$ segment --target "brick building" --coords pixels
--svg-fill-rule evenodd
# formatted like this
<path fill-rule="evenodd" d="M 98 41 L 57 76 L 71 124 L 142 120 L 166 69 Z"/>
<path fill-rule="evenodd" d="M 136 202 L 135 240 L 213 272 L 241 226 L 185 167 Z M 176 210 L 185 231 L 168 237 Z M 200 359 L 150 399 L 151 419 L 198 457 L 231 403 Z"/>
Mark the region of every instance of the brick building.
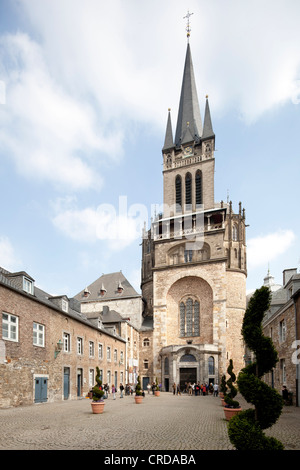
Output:
<path fill-rule="evenodd" d="M 90 321 L 80 310 L 79 302 L 64 295 L 53 297 L 35 286 L 35 280 L 25 272 L 11 273 L 0 267 L 0 310 L 1 314 L 0 331 L 0 407 L 24 405 L 46 401 L 54 401 L 85 396 L 95 383 L 96 365 L 100 368 L 103 383 L 116 384 L 125 383 L 126 359 L 126 341 L 117 334 L 105 329 L 100 321 Z"/>
<path fill-rule="evenodd" d="M 275 291 L 272 291 L 272 299 L 269 311 L 266 314 L 263 323 L 263 333 L 271 338 L 278 355 L 279 361 L 274 370 L 265 376 L 265 380 L 270 386 L 276 388 L 280 393 L 284 384 L 293 395 L 293 404 L 299 407 L 299 365 L 300 355 L 298 354 L 300 343 L 300 276 L 295 269 L 288 269 L 283 272 L 283 285 Z"/>

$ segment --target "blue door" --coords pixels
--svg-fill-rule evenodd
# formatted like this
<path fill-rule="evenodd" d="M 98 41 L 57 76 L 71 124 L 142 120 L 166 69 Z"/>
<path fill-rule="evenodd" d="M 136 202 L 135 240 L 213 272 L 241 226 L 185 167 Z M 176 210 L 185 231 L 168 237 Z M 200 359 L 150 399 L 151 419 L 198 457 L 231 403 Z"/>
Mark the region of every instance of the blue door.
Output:
<path fill-rule="evenodd" d="M 48 378 L 42 377 L 36 377 L 35 380 L 35 402 L 37 403 L 46 402 L 47 400 L 47 384 Z"/>
<path fill-rule="evenodd" d="M 70 369 L 68 368 L 64 368 L 64 399 L 68 399 L 69 398 L 70 382 Z"/>

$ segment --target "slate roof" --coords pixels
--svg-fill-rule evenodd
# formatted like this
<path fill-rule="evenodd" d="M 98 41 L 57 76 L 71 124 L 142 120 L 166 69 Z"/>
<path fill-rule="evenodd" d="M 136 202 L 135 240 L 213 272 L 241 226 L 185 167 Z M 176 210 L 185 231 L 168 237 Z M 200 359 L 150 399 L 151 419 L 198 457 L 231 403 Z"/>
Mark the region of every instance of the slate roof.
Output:
<path fill-rule="evenodd" d="M 198 98 L 194 74 L 193 63 L 191 54 L 190 45 L 188 42 L 187 49 L 182 84 L 176 131 L 175 138 L 175 145 L 179 146 L 183 143 L 187 143 L 193 141 L 199 141 L 202 135 L 202 123 Z"/>
<path fill-rule="evenodd" d="M 74 298 L 82 302 L 106 301 L 108 300 L 129 298 L 136 297 L 136 298 L 141 297 L 136 291 L 126 278 L 121 271 L 108 274 L 104 274 L 91 284 L 74 296 Z M 101 297 L 101 291 L 104 287 L 105 291 L 105 295 Z M 119 284 L 122 288 L 122 292 L 120 294 L 118 291 Z M 86 298 L 84 294 L 87 289 L 88 295 Z"/>

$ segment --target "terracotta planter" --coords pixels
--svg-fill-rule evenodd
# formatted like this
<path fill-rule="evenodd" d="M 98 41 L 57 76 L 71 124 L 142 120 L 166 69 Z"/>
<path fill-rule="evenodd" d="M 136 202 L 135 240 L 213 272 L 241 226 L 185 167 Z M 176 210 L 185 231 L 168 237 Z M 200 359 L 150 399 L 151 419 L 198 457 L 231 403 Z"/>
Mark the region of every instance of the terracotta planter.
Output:
<path fill-rule="evenodd" d="M 135 403 L 138 404 L 142 403 L 143 397 L 141 396 L 137 396 L 136 394 L 135 399 Z"/>
<path fill-rule="evenodd" d="M 220 398 L 224 398 L 224 393 L 222 392 L 219 393 Z"/>
<path fill-rule="evenodd" d="M 242 411 L 242 409 L 241 407 L 237 408 L 229 408 L 225 406 L 224 406 L 223 410 L 224 408 L 225 419 L 228 421 L 234 416 L 238 414 Z"/>
<path fill-rule="evenodd" d="M 226 404 L 226 403 L 224 399 L 225 398 L 221 398 L 221 404 L 224 408 Z"/>
<path fill-rule="evenodd" d="M 105 405 L 104 401 L 98 401 L 100 402 L 92 401 L 91 405 L 93 414 L 102 414 L 104 409 L 104 405 Z"/>
<path fill-rule="evenodd" d="M 160 391 L 155 390 L 154 393 L 155 396 L 159 396 L 160 395 Z"/>

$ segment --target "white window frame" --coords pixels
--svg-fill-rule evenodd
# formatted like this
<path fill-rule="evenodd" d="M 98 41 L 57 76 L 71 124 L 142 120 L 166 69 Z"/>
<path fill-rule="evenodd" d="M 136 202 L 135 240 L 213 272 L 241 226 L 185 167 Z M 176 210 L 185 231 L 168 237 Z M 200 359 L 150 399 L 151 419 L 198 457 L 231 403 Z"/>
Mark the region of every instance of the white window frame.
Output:
<path fill-rule="evenodd" d="M 45 326 L 36 322 L 33 322 L 33 345 L 36 346 L 41 347 L 45 347 Z"/>
<path fill-rule="evenodd" d="M 70 352 L 71 348 L 70 341 L 70 334 L 66 332 L 64 332 L 63 335 L 63 351 L 66 352 Z"/>
<path fill-rule="evenodd" d="M 68 308 L 69 304 L 67 300 L 63 299 L 62 300 L 62 310 L 67 313 L 68 313 Z"/>
<path fill-rule="evenodd" d="M 33 294 L 33 282 L 29 279 L 27 277 L 23 277 L 23 290 L 28 293 L 31 294 Z"/>
<path fill-rule="evenodd" d="M 95 373 L 94 369 L 90 369 L 89 372 L 89 387 L 93 387 L 95 384 Z"/>
<path fill-rule="evenodd" d="M 102 360 L 103 358 L 103 345 L 102 343 L 98 343 L 98 359 Z"/>
<path fill-rule="evenodd" d="M 107 346 L 107 361 L 111 362 L 111 347 Z"/>
<path fill-rule="evenodd" d="M 279 338 L 281 343 L 285 341 L 286 339 L 286 322 L 284 318 L 283 320 L 279 322 Z"/>
<path fill-rule="evenodd" d="M 77 354 L 79 355 L 83 355 L 83 338 L 81 337 L 77 337 Z"/>
<path fill-rule="evenodd" d="M 13 341 L 14 342 L 18 342 L 18 329 L 19 320 L 17 316 L 4 312 L 3 311 L 2 318 L 2 338 L 5 340 Z M 7 335 L 3 334 L 7 331 Z M 7 328 L 4 327 L 7 325 Z"/>
<path fill-rule="evenodd" d="M 123 364 L 124 362 L 124 351 L 120 351 L 120 364 Z"/>
<path fill-rule="evenodd" d="M 92 358 L 94 357 L 95 353 L 95 348 L 94 343 L 93 341 L 89 341 L 89 357 Z"/>
<path fill-rule="evenodd" d="M 114 362 L 117 363 L 117 349 L 114 349 Z"/>

